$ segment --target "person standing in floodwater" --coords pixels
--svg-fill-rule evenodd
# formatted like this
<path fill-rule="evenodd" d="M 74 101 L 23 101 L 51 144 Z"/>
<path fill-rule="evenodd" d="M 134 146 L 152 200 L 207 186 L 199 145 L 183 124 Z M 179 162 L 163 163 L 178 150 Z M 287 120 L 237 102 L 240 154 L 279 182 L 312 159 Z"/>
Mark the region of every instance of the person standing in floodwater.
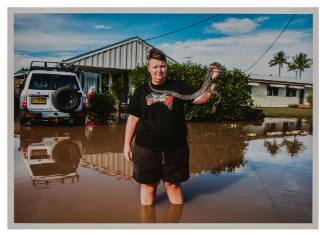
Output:
<path fill-rule="evenodd" d="M 126 126 L 124 148 L 124 158 L 133 162 L 133 176 L 136 181 L 141 184 L 140 189 L 140 203 L 143 205 L 151 205 L 154 203 L 157 187 L 161 179 L 163 180 L 170 203 L 175 204 L 183 204 L 184 200 L 181 186 L 181 182 L 186 181 L 189 177 L 189 150 L 187 140 L 187 130 L 184 112 L 184 102 L 176 97 L 164 94 L 157 94 L 152 91 L 147 82 L 137 88 L 131 98 L 128 110 L 129 114 Z M 154 89 L 175 91 L 181 94 L 188 94 L 192 90 L 182 80 L 166 80 L 167 72 L 167 64 L 166 55 L 158 49 L 151 49 L 148 56 L 147 68 L 151 76 L 151 85 Z M 208 102 L 210 97 L 210 92 L 206 91 L 192 102 L 195 104 L 202 104 Z M 214 78 L 221 72 L 213 69 L 211 77 Z M 132 141 L 135 134 L 135 144 L 132 151 Z"/>

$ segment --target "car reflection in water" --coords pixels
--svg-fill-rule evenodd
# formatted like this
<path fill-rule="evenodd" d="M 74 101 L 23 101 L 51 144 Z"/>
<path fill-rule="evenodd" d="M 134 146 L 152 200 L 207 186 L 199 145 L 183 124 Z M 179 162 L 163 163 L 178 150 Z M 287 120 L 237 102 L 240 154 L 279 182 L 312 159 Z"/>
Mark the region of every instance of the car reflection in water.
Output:
<path fill-rule="evenodd" d="M 28 130 L 22 131 L 21 138 L 21 150 L 23 154 L 23 158 L 33 182 L 33 185 L 38 187 L 56 183 L 63 183 L 68 179 L 72 182 L 80 180 L 77 171 L 82 155 L 83 144 L 81 139 L 74 137 L 71 133 L 67 132 L 67 128 L 56 128 L 56 130 L 40 127 L 42 128 L 28 128 Z"/>

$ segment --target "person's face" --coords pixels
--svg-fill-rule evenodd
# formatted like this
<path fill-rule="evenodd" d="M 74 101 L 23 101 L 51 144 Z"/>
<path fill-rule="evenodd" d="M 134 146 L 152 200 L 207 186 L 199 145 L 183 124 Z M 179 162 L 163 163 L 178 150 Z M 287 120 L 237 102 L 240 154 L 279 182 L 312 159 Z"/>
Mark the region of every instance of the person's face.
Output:
<path fill-rule="evenodd" d="M 166 62 L 161 60 L 155 59 L 150 59 L 148 63 L 148 70 L 151 76 L 151 80 L 153 84 L 161 84 L 165 82 L 166 78 L 167 70 L 167 66 Z"/>

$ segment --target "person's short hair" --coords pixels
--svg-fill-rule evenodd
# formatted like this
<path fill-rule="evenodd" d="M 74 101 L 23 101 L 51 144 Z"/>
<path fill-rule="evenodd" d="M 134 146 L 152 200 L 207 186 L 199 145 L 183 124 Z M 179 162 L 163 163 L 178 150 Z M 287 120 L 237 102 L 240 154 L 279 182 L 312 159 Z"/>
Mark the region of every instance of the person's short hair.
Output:
<path fill-rule="evenodd" d="M 215 66 L 216 67 L 220 70 L 222 70 L 222 65 L 221 64 L 217 62 L 214 62 L 210 64 L 210 68 L 211 67 Z"/>
<path fill-rule="evenodd" d="M 167 62 L 166 55 L 161 51 L 155 48 L 152 48 L 149 53 L 147 59 L 148 63 L 150 59 L 154 59 L 161 60 L 165 62 Z"/>

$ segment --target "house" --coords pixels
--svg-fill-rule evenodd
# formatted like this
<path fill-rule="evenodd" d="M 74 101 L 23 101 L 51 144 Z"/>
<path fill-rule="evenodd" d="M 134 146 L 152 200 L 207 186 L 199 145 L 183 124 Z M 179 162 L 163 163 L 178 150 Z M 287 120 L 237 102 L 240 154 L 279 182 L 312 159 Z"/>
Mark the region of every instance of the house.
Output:
<path fill-rule="evenodd" d="M 252 97 L 255 106 L 260 107 L 287 107 L 291 104 L 306 105 L 308 104 L 306 97 L 313 94 L 313 83 L 307 80 L 303 80 L 299 79 L 280 77 L 255 74 L 250 74 L 250 78 L 249 85 L 252 87 L 251 92 Z"/>
<path fill-rule="evenodd" d="M 62 62 L 74 64 L 79 66 L 79 78 L 84 92 L 86 92 L 92 88 L 95 92 L 104 92 L 108 91 L 115 80 L 123 80 L 124 85 L 130 89 L 131 86 L 128 80 L 128 71 L 137 67 L 146 65 L 148 52 L 154 47 L 149 44 L 137 36 L 112 44 L 108 45 L 98 49 L 64 60 Z M 177 61 L 167 56 L 168 63 L 178 63 Z"/>

